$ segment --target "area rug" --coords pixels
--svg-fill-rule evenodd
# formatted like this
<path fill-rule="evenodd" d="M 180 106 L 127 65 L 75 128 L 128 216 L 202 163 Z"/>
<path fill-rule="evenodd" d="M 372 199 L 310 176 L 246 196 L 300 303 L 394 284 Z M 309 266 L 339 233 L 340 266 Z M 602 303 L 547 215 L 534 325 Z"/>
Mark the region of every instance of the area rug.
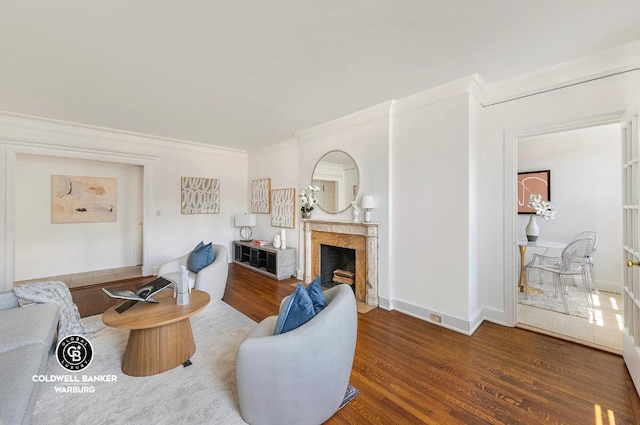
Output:
<path fill-rule="evenodd" d="M 542 285 L 534 283 L 529 283 L 530 288 L 541 289 L 545 292 L 542 294 L 531 294 L 519 293 L 518 295 L 520 304 L 527 305 L 539 308 L 588 319 L 590 318 L 590 314 L 586 297 L 584 292 L 581 288 L 570 285 L 566 288 L 565 295 L 569 311 L 566 312 L 562 304 L 562 300 L 560 296 L 554 297 L 554 292 L 551 284 L 546 284 Z"/>
<path fill-rule="evenodd" d="M 94 355 L 93 360 L 87 368 L 77 373 L 71 373 L 61 367 L 51 354 L 44 377 L 70 377 L 81 382 L 76 383 L 44 382 L 38 383 L 38 397 L 35 407 L 32 423 L 49 425 L 78 423 L 101 424 L 139 424 L 143 423 L 164 424 L 245 424 L 240 415 L 235 380 L 235 364 L 237 347 L 248 332 L 255 326 L 255 322 L 222 301 L 206 308 L 190 318 L 197 350 L 191 359 L 192 365 L 185 367 L 180 366 L 164 373 L 148 377 L 129 377 L 121 372 L 121 359 L 126 347 L 128 331 L 106 327 L 90 338 Z M 78 387 L 82 393 L 58 393 L 61 388 Z M 354 387 L 345 397 L 347 402 L 357 395 L 358 391 Z M 82 382 L 85 380 L 106 379 L 100 377 L 110 377 L 111 382 Z M 101 320 L 100 315 L 85 319 L 86 324 Z"/>

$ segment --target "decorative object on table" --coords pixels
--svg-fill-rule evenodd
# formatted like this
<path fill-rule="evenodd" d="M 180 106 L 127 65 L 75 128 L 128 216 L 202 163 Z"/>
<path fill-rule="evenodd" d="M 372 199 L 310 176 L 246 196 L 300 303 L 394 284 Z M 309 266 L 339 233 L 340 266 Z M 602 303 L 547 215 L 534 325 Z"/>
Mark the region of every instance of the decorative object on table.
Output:
<path fill-rule="evenodd" d="M 536 221 L 536 216 L 537 215 L 542 216 L 544 220 L 554 219 L 556 211 L 554 206 L 551 202 L 542 200 L 542 195 L 534 193 L 530 195 L 527 206 L 535 211 L 535 215 L 531 215 L 528 225 L 525 228 L 528 241 L 537 241 L 539 234 L 539 228 Z"/>
<path fill-rule="evenodd" d="M 101 288 L 103 292 L 112 298 L 136 301 L 156 303 L 157 301 L 153 299 L 153 296 L 172 285 L 174 282 L 162 277 L 158 277 L 158 278 L 149 283 L 142 286 L 134 291 L 123 289 L 117 289 Z"/>
<path fill-rule="evenodd" d="M 364 213 L 364 222 L 368 222 L 367 223 L 371 221 L 371 211 L 374 207 L 374 199 L 373 195 L 363 195 L 361 201 L 361 208 L 365 210 Z"/>
<path fill-rule="evenodd" d="M 192 177 L 181 177 L 181 214 L 215 214 L 219 213 L 220 205 L 220 179 Z"/>
<path fill-rule="evenodd" d="M 271 200 L 270 196 L 271 188 L 271 178 L 266 178 L 262 179 L 251 180 L 251 212 L 259 214 L 269 214 L 271 211 Z"/>
<path fill-rule="evenodd" d="M 277 249 L 281 247 L 281 240 L 280 235 L 276 235 L 273 242 L 273 247 Z"/>
<path fill-rule="evenodd" d="M 353 209 L 352 213 L 353 219 L 354 222 L 358 222 L 361 210 L 358 204 L 357 200 L 353 199 L 355 200 L 351 201 L 351 205 Z"/>
<path fill-rule="evenodd" d="M 252 214 L 239 214 L 234 216 L 234 223 L 235 227 L 240 227 L 240 234 L 241 240 L 246 241 L 250 241 L 252 237 L 252 227 L 256 225 L 256 216 Z"/>
<path fill-rule="evenodd" d="M 302 218 L 305 219 L 309 219 L 311 216 L 311 211 L 313 211 L 314 207 L 317 203 L 316 192 L 317 194 L 320 190 L 318 186 L 309 185 L 301 191 L 300 195 Z"/>
<path fill-rule="evenodd" d="M 518 204 L 517 207 L 518 214 L 536 214 L 535 210 L 528 206 L 527 202 L 531 194 L 540 194 L 542 201 L 550 201 L 550 170 L 543 170 L 541 171 L 535 171 L 518 173 L 517 180 L 517 188 L 518 192 L 517 199 Z"/>
<path fill-rule="evenodd" d="M 271 191 L 271 226 L 278 227 L 295 228 L 295 196 L 296 188 L 290 188 L 288 189 L 276 189 Z"/>
<path fill-rule="evenodd" d="M 72 176 L 64 175 L 52 175 L 51 208 L 51 224 L 116 222 L 117 214 L 117 178 Z"/>
<path fill-rule="evenodd" d="M 286 233 L 285 229 L 281 229 L 280 232 L 280 244 L 282 249 L 286 249 Z"/>
<path fill-rule="evenodd" d="M 178 281 L 174 286 L 174 292 L 173 297 L 176 298 L 176 305 L 185 305 L 189 303 L 191 290 L 189 282 L 187 268 L 182 264 L 179 269 L 178 276 L 179 274 Z"/>

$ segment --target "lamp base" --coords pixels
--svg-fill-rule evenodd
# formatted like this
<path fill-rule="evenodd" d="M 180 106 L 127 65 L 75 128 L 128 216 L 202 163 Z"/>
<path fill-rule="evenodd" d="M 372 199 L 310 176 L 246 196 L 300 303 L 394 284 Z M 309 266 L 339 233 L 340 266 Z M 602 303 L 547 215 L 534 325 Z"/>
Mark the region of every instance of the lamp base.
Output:
<path fill-rule="evenodd" d="M 252 241 L 252 231 L 251 227 L 246 226 L 242 226 L 244 227 L 241 227 L 240 232 L 241 241 L 245 242 L 249 242 Z"/>
<path fill-rule="evenodd" d="M 364 222 L 368 222 L 367 223 L 371 221 L 371 211 L 367 210 L 365 210 L 364 215 Z"/>

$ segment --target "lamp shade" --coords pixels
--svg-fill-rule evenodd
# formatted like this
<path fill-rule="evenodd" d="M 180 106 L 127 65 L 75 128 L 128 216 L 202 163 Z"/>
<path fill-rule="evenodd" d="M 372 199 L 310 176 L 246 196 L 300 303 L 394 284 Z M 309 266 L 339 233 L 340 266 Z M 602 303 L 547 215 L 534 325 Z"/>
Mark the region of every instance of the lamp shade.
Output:
<path fill-rule="evenodd" d="M 252 214 L 239 214 L 234 216 L 234 222 L 236 227 L 245 227 L 243 226 L 251 227 L 256 225 L 256 216 Z"/>
<path fill-rule="evenodd" d="M 374 208 L 374 199 L 373 195 L 363 195 L 361 201 L 361 208 L 366 209 L 370 209 Z"/>

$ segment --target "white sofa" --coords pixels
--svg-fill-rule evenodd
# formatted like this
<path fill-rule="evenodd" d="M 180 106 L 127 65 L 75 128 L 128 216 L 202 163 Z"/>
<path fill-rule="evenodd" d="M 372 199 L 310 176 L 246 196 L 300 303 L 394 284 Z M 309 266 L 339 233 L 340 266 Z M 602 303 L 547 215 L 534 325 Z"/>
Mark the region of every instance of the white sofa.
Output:
<path fill-rule="evenodd" d="M 31 417 L 37 394 L 37 385 L 31 377 L 44 373 L 57 331 L 59 312 L 58 306 L 53 304 L 36 304 L 21 308 L 13 291 L 0 292 L 0 424 L 27 424 L 31 422 Z"/>
<path fill-rule="evenodd" d="M 188 277 L 190 281 L 190 287 L 208 292 L 211 298 L 210 304 L 213 304 L 221 300 L 224 294 L 226 286 L 228 274 L 228 253 L 225 247 L 221 245 L 212 244 L 214 259 L 213 263 L 200 270 L 197 274 L 188 270 Z M 158 271 L 158 275 L 166 278 L 174 282 L 178 282 L 178 272 L 181 265 L 187 266 L 188 259 L 191 252 L 190 252 L 178 258 L 165 263 L 161 265 Z"/>
<path fill-rule="evenodd" d="M 273 335 L 277 317 L 272 315 L 259 323 L 242 341 L 237 352 L 236 377 L 241 416 L 250 425 L 279 425 L 283 424 L 320 425 L 337 411 L 345 395 L 349 381 L 355 350 L 357 331 L 357 311 L 355 297 L 349 285 L 338 285 L 324 292 L 328 305 L 309 321 L 294 330 L 278 335 Z"/>

